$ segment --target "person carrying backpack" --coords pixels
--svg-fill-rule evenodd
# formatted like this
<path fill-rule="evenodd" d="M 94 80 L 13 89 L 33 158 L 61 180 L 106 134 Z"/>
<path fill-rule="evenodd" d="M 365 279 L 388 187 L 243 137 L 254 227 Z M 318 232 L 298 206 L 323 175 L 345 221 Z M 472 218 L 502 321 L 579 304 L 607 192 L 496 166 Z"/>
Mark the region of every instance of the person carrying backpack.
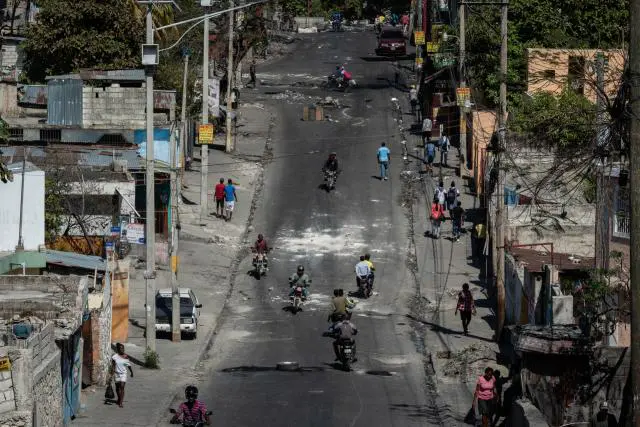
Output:
<path fill-rule="evenodd" d="M 444 188 L 444 184 L 443 181 L 440 181 L 434 192 L 434 200 L 437 200 L 439 205 L 441 205 L 443 211 L 447 210 L 446 209 L 446 196 L 447 192 Z"/>
<path fill-rule="evenodd" d="M 456 202 L 460 194 L 459 190 L 456 188 L 455 183 L 453 180 L 450 187 L 447 192 L 446 198 L 447 210 L 451 211 L 456 205 Z"/>
<path fill-rule="evenodd" d="M 441 159 L 440 164 L 441 162 L 441 166 L 448 166 L 447 161 L 448 153 L 450 146 L 450 142 L 448 138 L 448 137 L 443 134 L 440 138 L 438 144 L 440 149 Z"/>

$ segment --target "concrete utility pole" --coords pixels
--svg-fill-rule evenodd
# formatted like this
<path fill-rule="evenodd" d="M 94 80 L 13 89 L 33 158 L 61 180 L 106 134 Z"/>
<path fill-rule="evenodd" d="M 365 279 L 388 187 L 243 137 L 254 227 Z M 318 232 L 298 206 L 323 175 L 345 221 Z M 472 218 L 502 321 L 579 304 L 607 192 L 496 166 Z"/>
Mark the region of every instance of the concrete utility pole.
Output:
<path fill-rule="evenodd" d="M 232 124 L 231 116 L 232 112 L 232 99 L 231 95 L 234 81 L 233 70 L 233 56 L 234 50 L 233 46 L 234 36 L 234 10 L 229 11 L 228 49 L 227 74 L 227 88 L 226 92 L 227 100 L 226 125 L 226 140 L 225 149 L 227 153 L 233 151 Z M 231 2 L 229 7 L 233 7 L 233 3 Z"/>
<path fill-rule="evenodd" d="M 504 237 L 505 219 L 504 186 L 506 181 L 505 172 L 501 163 L 506 145 L 507 92 L 506 82 L 507 76 L 507 44 L 508 4 L 505 0 L 501 5 L 501 32 L 500 66 L 499 117 L 499 148 L 497 165 L 498 169 L 496 222 L 496 236 L 497 254 L 496 277 L 497 299 L 497 314 L 496 341 L 499 341 L 505 321 L 505 235 Z"/>
<path fill-rule="evenodd" d="M 180 323 L 180 301 L 178 277 L 177 278 L 179 261 L 178 254 L 179 233 L 178 214 L 178 205 L 179 189 L 177 179 L 177 146 L 175 134 L 175 129 L 171 129 L 170 140 L 170 157 L 171 169 L 170 173 L 171 226 L 170 256 L 171 268 L 172 306 L 172 342 L 180 342 L 181 338 Z"/>
<path fill-rule="evenodd" d="M 23 225 L 24 198 L 25 181 L 26 175 L 26 166 L 27 150 L 25 146 L 23 146 L 23 156 L 21 178 L 21 194 L 20 199 L 19 222 L 19 230 L 18 243 L 16 247 L 16 251 L 24 251 Z"/>
<path fill-rule="evenodd" d="M 203 54 L 202 93 L 202 115 L 201 122 L 204 125 L 209 123 L 209 108 L 208 103 L 209 87 L 209 18 L 205 18 L 204 23 Z M 208 154 L 209 144 L 201 144 L 201 175 L 200 208 L 200 224 L 205 226 L 208 216 Z"/>
<path fill-rule="evenodd" d="M 459 5 L 458 17 L 459 21 L 459 68 L 458 72 L 460 81 L 460 88 L 466 88 L 465 71 L 466 40 L 465 15 L 465 4 L 461 2 Z M 459 138 L 460 142 L 460 152 L 464 160 L 461 165 L 460 170 L 460 176 L 463 177 L 467 175 L 467 150 L 466 111 L 466 106 L 462 105 L 459 110 L 460 118 L 459 128 L 460 132 Z"/>
<path fill-rule="evenodd" d="M 630 119 L 630 183 L 629 187 L 631 208 L 630 251 L 630 281 L 632 302 L 631 315 L 631 362 L 633 414 L 633 426 L 640 426 L 640 118 L 640 24 L 640 0 L 630 0 L 630 16 L 629 71 L 631 90 L 629 101 L 631 110 Z"/>
<path fill-rule="evenodd" d="M 155 198 L 154 149 L 154 129 L 153 116 L 154 112 L 153 91 L 153 67 L 149 66 L 146 71 L 146 137 L 147 141 L 146 154 L 146 234 L 145 238 L 146 252 L 146 270 L 145 274 L 146 284 L 146 303 L 145 307 L 146 313 L 146 345 L 148 350 L 156 352 L 155 333 L 155 295 L 156 291 L 155 280 L 156 271 L 155 260 Z M 153 4 L 149 2 L 146 18 L 146 44 L 153 44 L 153 33 L 152 10 Z"/>
<path fill-rule="evenodd" d="M 186 158 L 187 154 L 186 150 L 187 140 L 187 124 L 186 120 L 187 98 L 188 70 L 189 55 L 187 52 L 184 56 L 184 63 L 183 86 L 182 98 L 181 119 L 180 156 L 183 162 L 186 162 Z M 180 171 L 181 171 L 181 181 L 178 189 L 182 188 L 182 179 L 184 172 L 184 163 L 182 163 Z"/>
<path fill-rule="evenodd" d="M 609 217 L 608 212 L 609 206 L 608 193 L 608 189 L 605 184 L 604 171 L 606 158 L 602 157 L 596 159 L 597 163 L 596 168 L 597 179 L 596 188 L 596 202 L 595 247 L 596 269 L 607 269 L 609 264 L 608 247 L 608 237 Z M 604 90 L 604 71 L 605 61 L 603 52 L 597 52 L 595 64 L 597 93 L 597 146 L 602 147 L 605 143 L 605 129 L 603 126 L 605 113 L 604 108 L 603 96 Z"/>

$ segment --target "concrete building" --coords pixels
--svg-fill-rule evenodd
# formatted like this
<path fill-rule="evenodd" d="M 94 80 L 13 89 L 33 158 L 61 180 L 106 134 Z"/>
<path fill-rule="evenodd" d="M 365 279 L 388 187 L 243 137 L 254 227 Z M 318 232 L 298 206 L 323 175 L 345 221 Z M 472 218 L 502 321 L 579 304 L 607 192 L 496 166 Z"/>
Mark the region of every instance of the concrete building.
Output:
<path fill-rule="evenodd" d="M 622 50 L 572 49 L 562 49 L 528 48 L 527 53 L 527 93 L 532 94 L 543 92 L 559 95 L 566 87 L 583 95 L 593 103 L 597 101 L 595 64 L 597 52 L 603 52 L 607 63 L 605 67 L 604 80 L 605 94 L 609 97 L 615 96 L 620 84 L 624 68 L 626 52 Z"/>
<path fill-rule="evenodd" d="M 45 173 L 30 162 L 26 162 L 24 177 L 24 194 L 22 200 L 23 209 L 22 230 L 24 250 L 37 251 L 45 244 L 45 211 L 44 207 L 45 189 Z M 7 165 L 14 175 L 14 181 L 0 184 L 0 196 L 2 200 L 0 207 L 0 251 L 14 251 L 18 243 L 20 232 L 20 215 L 22 180 L 22 162 Z"/>
<path fill-rule="evenodd" d="M 4 357 L 10 369 L 1 372 L 3 380 L 0 385 L 8 390 L 2 392 L 5 401 L 0 404 L 0 422 L 10 422 L 16 425 L 53 426 L 67 425 L 79 410 L 82 369 L 82 344 L 81 326 L 88 306 L 88 278 L 79 276 L 0 276 L 0 357 Z"/>

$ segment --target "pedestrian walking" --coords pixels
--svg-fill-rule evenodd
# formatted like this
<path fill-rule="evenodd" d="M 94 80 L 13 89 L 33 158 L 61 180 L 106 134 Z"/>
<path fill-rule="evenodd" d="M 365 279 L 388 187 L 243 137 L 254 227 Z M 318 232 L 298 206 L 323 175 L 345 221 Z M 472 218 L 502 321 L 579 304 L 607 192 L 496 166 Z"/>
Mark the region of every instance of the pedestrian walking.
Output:
<path fill-rule="evenodd" d="M 218 183 L 215 187 L 215 192 L 214 194 L 216 202 L 216 215 L 218 218 L 222 218 L 224 214 L 225 189 L 224 178 L 220 178 Z"/>
<path fill-rule="evenodd" d="M 603 401 L 600 405 L 600 409 L 598 413 L 596 413 L 592 420 L 590 424 L 591 427 L 617 427 L 618 423 L 615 417 L 615 415 L 609 412 L 609 406 L 607 401 Z"/>
<path fill-rule="evenodd" d="M 447 192 L 446 198 L 447 210 L 452 210 L 457 204 L 458 198 L 460 194 L 459 190 L 456 188 L 455 183 L 456 182 L 452 181 L 450 187 Z"/>
<path fill-rule="evenodd" d="M 448 166 L 448 152 L 450 148 L 450 143 L 449 139 L 446 135 L 442 134 L 438 142 L 438 144 L 440 151 L 441 157 L 441 161 L 440 159 L 441 166 Z"/>
<path fill-rule="evenodd" d="M 238 200 L 235 187 L 233 183 L 232 179 L 228 179 L 228 182 L 224 189 L 225 195 L 225 221 L 230 221 L 232 217 L 233 209 L 234 211 L 235 204 Z"/>
<path fill-rule="evenodd" d="M 466 336 L 468 333 L 468 327 L 471 320 L 472 315 L 476 313 L 475 303 L 472 295 L 469 289 L 468 283 L 464 283 L 461 290 L 458 295 L 458 299 L 455 312 L 455 316 L 459 311 L 461 319 L 464 333 Z"/>
<path fill-rule="evenodd" d="M 475 241 L 474 248 L 474 258 L 481 261 L 484 256 L 484 250 L 486 239 L 486 226 L 483 221 L 478 221 L 474 226 L 473 232 L 473 236 Z"/>
<path fill-rule="evenodd" d="M 432 132 L 432 122 L 430 118 L 427 117 L 423 119 L 422 124 L 422 133 L 423 141 L 425 145 L 430 141 Z"/>
<path fill-rule="evenodd" d="M 134 376 L 131 364 L 128 357 L 125 353 L 125 349 L 123 344 L 117 342 L 116 347 L 116 353 L 112 357 L 112 366 L 111 371 L 115 383 L 118 407 L 123 407 L 123 403 L 125 392 L 125 387 L 127 379 L 127 369 L 132 377 Z"/>
<path fill-rule="evenodd" d="M 409 93 L 410 102 L 412 115 L 415 116 L 418 104 L 418 92 L 415 85 L 411 85 Z"/>
<path fill-rule="evenodd" d="M 478 410 L 482 418 L 482 427 L 489 427 L 490 420 L 492 419 L 495 410 L 496 390 L 495 385 L 496 381 L 493 375 L 493 370 L 491 367 L 487 367 L 484 374 L 478 378 L 476 385 L 476 389 L 474 393 L 474 404 L 477 405 Z"/>
<path fill-rule="evenodd" d="M 440 234 L 441 223 L 444 218 L 444 214 L 443 205 L 440 204 L 436 196 L 434 197 L 431 208 L 430 216 L 432 227 L 431 237 L 439 240 Z"/>
<path fill-rule="evenodd" d="M 256 85 L 256 62 L 254 58 L 251 63 L 249 68 L 250 78 L 250 82 L 249 82 L 255 89 Z"/>
<path fill-rule="evenodd" d="M 377 151 L 377 159 L 379 164 L 380 170 L 380 180 L 388 180 L 388 170 L 390 162 L 390 150 L 386 147 L 386 143 L 382 141 L 381 145 Z"/>
<path fill-rule="evenodd" d="M 461 232 L 464 221 L 464 210 L 461 205 L 463 204 L 459 201 L 458 201 L 455 207 L 450 210 L 451 214 L 452 224 L 452 237 L 453 241 L 458 241 L 460 237 Z"/>
<path fill-rule="evenodd" d="M 444 187 L 444 182 L 440 181 L 434 192 L 434 196 L 437 197 L 438 203 L 442 206 L 442 210 L 445 211 L 446 209 L 446 198 L 447 192 Z"/>

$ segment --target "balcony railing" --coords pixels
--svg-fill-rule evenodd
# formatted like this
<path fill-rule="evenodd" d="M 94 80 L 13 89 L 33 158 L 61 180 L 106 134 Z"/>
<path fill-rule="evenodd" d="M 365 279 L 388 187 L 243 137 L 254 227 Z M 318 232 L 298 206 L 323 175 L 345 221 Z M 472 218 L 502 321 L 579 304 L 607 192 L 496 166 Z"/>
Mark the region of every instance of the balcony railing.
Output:
<path fill-rule="evenodd" d="M 615 237 L 630 238 L 630 216 L 626 213 L 620 212 L 615 215 L 614 228 L 613 233 Z"/>

